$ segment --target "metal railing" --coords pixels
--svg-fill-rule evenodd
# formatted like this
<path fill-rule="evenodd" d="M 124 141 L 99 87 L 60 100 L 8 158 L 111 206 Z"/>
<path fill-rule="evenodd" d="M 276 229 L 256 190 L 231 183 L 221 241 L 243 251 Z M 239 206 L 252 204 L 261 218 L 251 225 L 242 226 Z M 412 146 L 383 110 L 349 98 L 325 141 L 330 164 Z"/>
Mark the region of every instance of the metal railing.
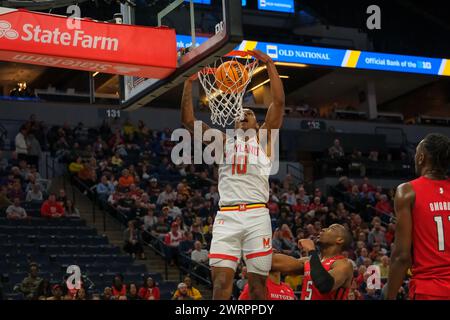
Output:
<path fill-rule="evenodd" d="M 98 198 L 96 192 L 96 186 L 95 184 L 92 188 L 87 185 L 80 179 L 76 176 L 69 176 L 70 181 L 71 179 L 72 185 L 72 198 L 75 204 L 75 190 L 73 187 L 74 185 L 77 186 L 84 196 L 85 196 L 91 201 L 92 205 L 92 220 L 95 225 L 96 221 L 96 210 L 98 203 Z M 104 210 L 102 210 L 103 214 L 102 213 L 103 225 L 103 232 L 107 231 L 106 230 L 106 214 Z"/>
<path fill-rule="evenodd" d="M 144 243 L 150 248 L 158 255 L 162 257 L 164 260 L 164 275 L 166 282 L 168 279 L 168 263 L 166 254 L 164 248 L 165 250 L 165 245 L 163 241 L 151 233 L 146 230 L 144 230 L 144 234 L 149 238 L 152 240 L 150 241 L 145 240 L 147 239 L 143 239 Z"/>

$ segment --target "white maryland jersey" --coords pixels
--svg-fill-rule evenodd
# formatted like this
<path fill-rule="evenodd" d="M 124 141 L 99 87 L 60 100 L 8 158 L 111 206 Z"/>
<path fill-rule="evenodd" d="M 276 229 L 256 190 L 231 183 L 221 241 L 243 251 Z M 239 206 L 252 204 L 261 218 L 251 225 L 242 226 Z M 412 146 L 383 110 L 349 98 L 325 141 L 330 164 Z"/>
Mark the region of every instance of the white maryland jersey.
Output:
<path fill-rule="evenodd" d="M 256 137 L 248 139 L 247 143 L 241 139 L 234 142 L 234 138 L 227 138 L 225 150 L 233 150 L 233 152 L 228 154 L 225 152 L 226 156 L 223 164 L 219 164 L 219 176 L 218 189 L 220 197 L 219 206 L 229 206 L 238 204 L 261 203 L 267 203 L 269 198 L 269 178 L 271 166 L 271 162 L 266 153 L 257 141 Z"/>

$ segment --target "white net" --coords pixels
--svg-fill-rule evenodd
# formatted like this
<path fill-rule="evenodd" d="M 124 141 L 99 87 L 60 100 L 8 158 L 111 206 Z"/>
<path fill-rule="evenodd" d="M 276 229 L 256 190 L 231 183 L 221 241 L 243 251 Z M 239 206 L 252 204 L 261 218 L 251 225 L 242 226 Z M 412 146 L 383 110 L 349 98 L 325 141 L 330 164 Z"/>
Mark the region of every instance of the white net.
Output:
<path fill-rule="evenodd" d="M 224 127 L 235 122 L 235 119 L 243 117 L 243 98 L 247 87 L 251 80 L 255 70 L 258 66 L 258 61 L 246 52 L 234 51 L 228 55 L 215 61 L 213 64 L 201 70 L 198 74 L 199 80 L 205 91 L 211 113 L 211 120 L 213 124 L 217 124 Z"/>

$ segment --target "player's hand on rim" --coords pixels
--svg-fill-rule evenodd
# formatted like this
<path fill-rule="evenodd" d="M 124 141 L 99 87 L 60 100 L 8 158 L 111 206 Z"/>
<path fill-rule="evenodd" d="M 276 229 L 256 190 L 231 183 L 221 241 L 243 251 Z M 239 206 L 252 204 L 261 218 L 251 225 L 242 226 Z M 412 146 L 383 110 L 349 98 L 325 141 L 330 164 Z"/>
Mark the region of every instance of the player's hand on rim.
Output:
<path fill-rule="evenodd" d="M 261 62 L 265 64 L 272 62 L 273 62 L 272 58 L 265 53 L 257 49 L 253 49 L 255 50 L 249 50 L 248 52 L 250 53 L 257 59 Z"/>

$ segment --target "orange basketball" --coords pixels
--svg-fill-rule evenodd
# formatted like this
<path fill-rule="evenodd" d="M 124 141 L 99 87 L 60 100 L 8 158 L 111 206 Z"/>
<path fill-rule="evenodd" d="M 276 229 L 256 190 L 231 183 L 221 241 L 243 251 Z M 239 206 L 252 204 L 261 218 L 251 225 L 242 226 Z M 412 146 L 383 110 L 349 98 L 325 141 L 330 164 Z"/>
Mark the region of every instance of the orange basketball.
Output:
<path fill-rule="evenodd" d="M 244 66 L 240 63 L 236 61 L 228 61 L 221 64 L 217 69 L 215 73 L 216 83 L 217 88 L 226 93 L 236 93 L 245 90 L 245 86 L 249 78 L 248 72 Z"/>

